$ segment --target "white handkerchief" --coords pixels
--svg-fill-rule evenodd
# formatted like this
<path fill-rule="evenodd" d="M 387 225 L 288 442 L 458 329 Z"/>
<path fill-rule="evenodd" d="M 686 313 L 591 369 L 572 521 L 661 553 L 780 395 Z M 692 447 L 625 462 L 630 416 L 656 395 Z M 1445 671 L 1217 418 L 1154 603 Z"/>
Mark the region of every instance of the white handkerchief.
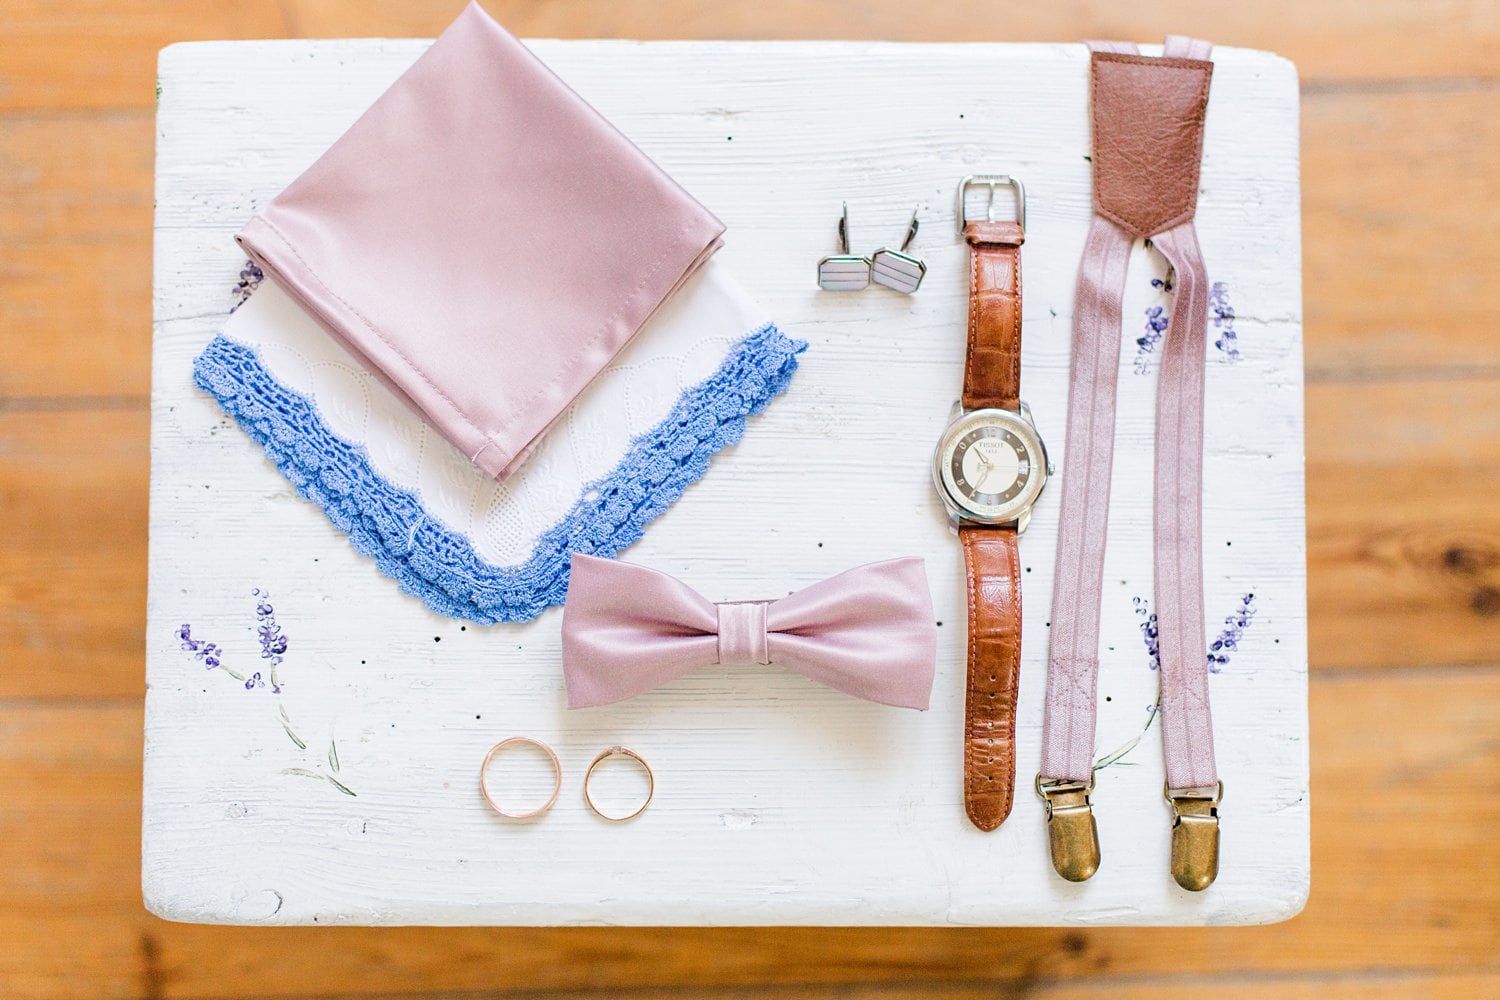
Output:
<path fill-rule="evenodd" d="M 481 622 L 528 619 L 566 595 L 567 563 L 574 551 L 609 556 L 637 539 L 646 522 L 664 510 L 706 470 L 709 456 L 740 436 L 747 418 L 786 386 L 803 345 L 781 334 L 720 261 L 709 261 L 643 329 L 555 424 L 525 467 L 500 483 L 470 462 L 268 278 L 230 318 L 195 364 L 197 380 L 262 444 L 284 474 L 407 590 L 441 612 Z"/>

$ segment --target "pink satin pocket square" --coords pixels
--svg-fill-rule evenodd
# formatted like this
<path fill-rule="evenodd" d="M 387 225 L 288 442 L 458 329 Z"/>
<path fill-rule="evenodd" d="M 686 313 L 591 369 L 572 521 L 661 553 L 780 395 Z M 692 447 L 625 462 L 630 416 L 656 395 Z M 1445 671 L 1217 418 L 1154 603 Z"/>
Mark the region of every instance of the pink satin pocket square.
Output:
<path fill-rule="evenodd" d="M 706 665 L 778 664 L 822 684 L 866 700 L 923 711 L 928 707 L 935 669 L 936 630 L 923 559 L 902 558 L 851 569 L 778 600 L 712 603 L 681 581 L 639 565 L 574 554 L 562 628 L 564 670 L 569 708 L 597 707 L 639 695 Z"/>
<path fill-rule="evenodd" d="M 316 161 L 251 218 L 236 238 L 261 268 L 472 462 L 497 479 L 511 475 L 590 383 L 720 246 L 724 225 L 482 9 L 472 3 L 429 49 Z"/>

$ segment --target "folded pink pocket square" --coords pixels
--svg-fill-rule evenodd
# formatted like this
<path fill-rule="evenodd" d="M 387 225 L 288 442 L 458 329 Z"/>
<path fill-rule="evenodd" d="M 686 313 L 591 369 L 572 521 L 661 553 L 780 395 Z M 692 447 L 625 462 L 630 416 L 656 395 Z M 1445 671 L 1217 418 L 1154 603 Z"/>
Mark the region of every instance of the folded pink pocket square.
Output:
<path fill-rule="evenodd" d="M 472 4 L 328 151 L 249 221 L 237 238 L 251 258 L 481 469 L 498 478 L 514 472 L 550 426 L 650 317 L 720 247 L 723 225 L 478 6 Z"/>
<path fill-rule="evenodd" d="M 574 554 L 561 636 L 569 708 L 593 707 L 633 697 L 710 664 L 743 665 L 775 663 L 825 685 L 866 700 L 921 710 L 928 707 L 935 669 L 936 629 L 923 559 L 896 559 L 851 569 L 777 600 L 713 603 L 671 576 L 638 565 Z"/>

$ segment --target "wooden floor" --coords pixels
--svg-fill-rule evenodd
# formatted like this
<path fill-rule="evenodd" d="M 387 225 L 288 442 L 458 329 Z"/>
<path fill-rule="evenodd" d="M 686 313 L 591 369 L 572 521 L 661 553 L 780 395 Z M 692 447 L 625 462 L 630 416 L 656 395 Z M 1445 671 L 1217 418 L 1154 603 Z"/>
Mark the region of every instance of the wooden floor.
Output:
<path fill-rule="evenodd" d="M 1500 5 L 1490 0 L 1282 0 L 1234 4 L 1184 0 L 1053 0 L 1049 4 L 671 0 L 490 0 L 491 12 L 522 36 L 1155 39 L 1166 29 L 1287 54 L 1302 70 L 1303 102 L 1314 877 L 1304 916 L 1272 928 L 1193 930 L 249 930 L 168 925 L 142 911 L 138 882 L 150 322 L 154 56 L 159 46 L 182 39 L 371 35 L 432 36 L 458 12 L 459 0 L 4 0 L 0 5 L 0 515 L 8 536 L 0 548 L 0 997 L 143 998 L 580 996 L 853 998 L 1108 997 L 1314 997 L 1500 996 L 1500 82 Z"/>

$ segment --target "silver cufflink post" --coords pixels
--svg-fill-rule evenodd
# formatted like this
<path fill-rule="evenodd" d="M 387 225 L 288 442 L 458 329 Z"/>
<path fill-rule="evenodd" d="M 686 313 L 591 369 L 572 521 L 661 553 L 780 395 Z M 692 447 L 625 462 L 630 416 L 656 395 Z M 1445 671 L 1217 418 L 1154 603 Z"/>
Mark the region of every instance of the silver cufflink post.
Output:
<path fill-rule="evenodd" d="M 903 240 L 898 249 L 883 247 L 868 257 L 851 253 L 847 202 L 844 202 L 838 228 L 840 253 L 822 258 L 818 266 L 818 283 L 820 288 L 830 291 L 857 291 L 865 289 L 873 282 L 901 293 L 911 295 L 919 288 L 927 270 L 926 263 L 908 251 L 919 229 L 918 210 L 914 210 Z"/>
<path fill-rule="evenodd" d="M 818 283 L 820 288 L 830 291 L 856 291 L 865 289 L 870 284 L 871 262 L 867 257 L 851 254 L 850 247 L 847 203 L 845 201 L 838 227 L 840 253 L 822 258 L 818 265 Z"/>
<path fill-rule="evenodd" d="M 915 208 L 900 249 L 880 248 L 870 258 L 870 278 L 876 283 L 908 295 L 912 294 L 919 288 L 927 269 L 925 262 L 907 252 L 919 229 L 918 212 Z"/>

